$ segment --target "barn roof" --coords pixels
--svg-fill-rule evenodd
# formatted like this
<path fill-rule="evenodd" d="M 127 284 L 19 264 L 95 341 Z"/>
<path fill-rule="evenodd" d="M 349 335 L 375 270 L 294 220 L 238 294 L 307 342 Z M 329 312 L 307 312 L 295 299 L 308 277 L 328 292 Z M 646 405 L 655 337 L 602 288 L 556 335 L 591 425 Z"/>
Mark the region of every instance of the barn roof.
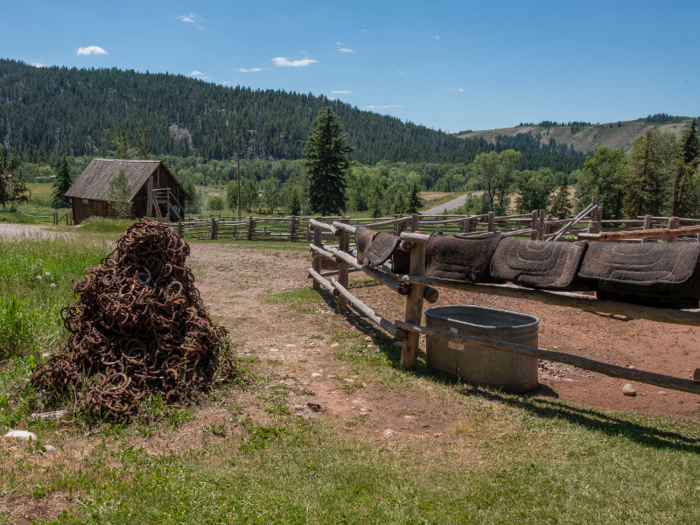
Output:
<path fill-rule="evenodd" d="M 162 162 L 158 160 L 133 160 L 111 159 L 94 159 L 80 175 L 66 193 L 66 197 L 72 197 L 103 201 L 108 201 L 109 183 L 118 176 L 119 172 L 123 170 L 131 187 L 131 193 L 128 200 L 133 199 L 138 192 Z M 180 186 L 186 198 L 190 198 L 184 189 Z M 164 168 L 172 175 L 167 167 L 163 164 Z M 173 177 L 179 186 L 177 179 Z"/>

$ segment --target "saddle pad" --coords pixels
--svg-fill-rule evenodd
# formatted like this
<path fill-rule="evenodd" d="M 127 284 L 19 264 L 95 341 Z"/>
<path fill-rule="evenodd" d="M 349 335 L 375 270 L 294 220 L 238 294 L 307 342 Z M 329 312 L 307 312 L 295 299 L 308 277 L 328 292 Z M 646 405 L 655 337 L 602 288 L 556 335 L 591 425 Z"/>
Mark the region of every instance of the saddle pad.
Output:
<path fill-rule="evenodd" d="M 522 286 L 544 289 L 559 290 L 572 289 L 587 246 L 585 242 L 560 242 L 524 241 L 506 238 L 499 244 L 494 256 L 491 267 L 491 276 L 502 281 L 510 281 Z"/>
<path fill-rule="evenodd" d="M 356 258 L 360 264 L 364 264 L 365 254 L 375 236 L 378 233 L 364 226 L 359 226 L 356 230 L 355 234 L 356 250 Z"/>
<path fill-rule="evenodd" d="M 400 242 L 400 238 L 385 232 L 379 232 L 371 242 L 369 247 L 364 253 L 364 260 L 363 264 L 366 265 L 368 260 L 375 268 L 381 265 L 390 258 Z"/>
<path fill-rule="evenodd" d="M 446 279 L 464 281 L 471 283 L 491 283 L 496 282 L 490 275 L 491 260 L 502 237 L 498 235 L 483 239 L 460 238 L 454 235 L 444 236 L 441 232 L 436 232 L 431 235 L 426 248 L 426 276 L 433 278 Z"/>
<path fill-rule="evenodd" d="M 700 273 L 698 266 L 700 258 L 700 243 L 639 243 L 631 244 L 600 242 L 590 243 L 578 276 L 596 283 L 598 299 L 628 302 L 652 306 L 672 308 L 697 308 L 700 297 Z"/>
<path fill-rule="evenodd" d="M 397 274 L 410 274 L 410 252 L 403 251 L 398 249 L 396 249 L 393 254 L 392 259 L 392 271 Z"/>

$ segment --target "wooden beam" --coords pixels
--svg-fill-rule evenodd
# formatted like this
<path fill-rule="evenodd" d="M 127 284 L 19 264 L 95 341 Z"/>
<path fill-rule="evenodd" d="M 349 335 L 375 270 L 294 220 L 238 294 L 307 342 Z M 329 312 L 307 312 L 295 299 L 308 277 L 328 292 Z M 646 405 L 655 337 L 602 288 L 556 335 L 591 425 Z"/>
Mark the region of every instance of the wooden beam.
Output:
<path fill-rule="evenodd" d="M 409 294 L 406 299 L 405 320 L 409 323 L 420 324 L 423 313 L 423 297 L 425 290 L 425 285 L 422 283 L 413 283 Z M 411 370 L 415 369 L 417 362 L 419 339 L 419 335 L 415 333 L 410 333 L 407 338 L 403 340 L 401 359 L 400 364 L 403 369 Z M 425 271 L 426 243 L 416 243 L 410 255 L 410 275 L 422 276 Z"/>
<path fill-rule="evenodd" d="M 348 288 L 348 273 L 349 263 L 345 260 L 338 261 L 338 268 L 339 272 L 338 277 L 338 281 L 343 287 Z M 347 230 L 339 229 L 339 252 L 349 255 L 351 259 L 355 259 L 351 255 L 347 253 L 349 250 L 349 238 L 350 234 Z M 338 312 L 343 313 L 347 307 L 347 301 L 345 297 L 341 296 L 337 299 L 336 308 Z M 341 219 L 343 224 L 347 224 L 348 219 Z"/>
<path fill-rule="evenodd" d="M 480 294 L 495 295 L 517 299 L 532 300 L 556 306 L 575 308 L 587 311 L 649 320 L 658 322 L 691 326 L 700 326 L 700 313 L 680 310 L 650 307 L 626 303 L 598 300 L 594 298 L 572 293 L 528 289 L 511 286 L 474 284 L 436 279 L 421 276 L 405 275 L 398 279 L 404 282 L 426 284 Z"/>
<path fill-rule="evenodd" d="M 375 324 L 390 334 L 398 339 L 404 340 L 409 335 L 403 330 L 399 329 L 392 323 L 377 313 L 354 296 L 346 289 L 341 285 L 335 279 L 331 278 L 331 283 L 348 302 Z"/>
<path fill-rule="evenodd" d="M 577 235 L 580 240 L 591 241 L 617 241 L 631 239 L 660 238 L 671 237 L 676 237 L 687 235 L 693 235 L 700 234 L 700 226 L 684 226 L 676 229 L 662 228 L 653 229 L 613 232 L 602 232 L 598 234 L 581 233 Z M 619 221 L 624 223 L 624 220 Z"/>
<path fill-rule="evenodd" d="M 321 248 L 323 244 L 322 235 L 323 231 L 320 227 L 316 227 L 313 232 L 314 236 L 314 241 L 313 243 L 314 247 Z M 313 268 L 317 273 L 321 271 L 321 262 L 319 258 L 314 258 L 312 262 Z M 312 286 L 314 290 L 318 290 L 320 287 L 317 281 L 314 279 Z M 317 217 L 317 221 L 321 219 L 320 217 Z"/>
<path fill-rule="evenodd" d="M 147 209 L 146 213 L 149 218 L 153 216 L 153 176 L 151 175 L 148 180 L 147 185 Z"/>
<path fill-rule="evenodd" d="M 540 359 L 563 363 L 583 369 L 622 379 L 644 383 L 664 388 L 678 390 L 695 394 L 700 394 L 700 382 L 634 369 L 626 368 L 568 354 L 530 347 L 508 342 L 456 334 L 441 330 L 422 326 L 397 320 L 395 326 L 412 334 L 436 337 L 462 345 L 478 345 L 498 350 Z"/>
<path fill-rule="evenodd" d="M 330 293 L 336 297 L 340 295 L 340 293 L 337 289 L 333 287 L 329 281 L 328 281 L 321 275 L 312 268 L 308 268 L 307 270 L 310 277 L 314 279 L 314 282 L 318 283 Z"/>

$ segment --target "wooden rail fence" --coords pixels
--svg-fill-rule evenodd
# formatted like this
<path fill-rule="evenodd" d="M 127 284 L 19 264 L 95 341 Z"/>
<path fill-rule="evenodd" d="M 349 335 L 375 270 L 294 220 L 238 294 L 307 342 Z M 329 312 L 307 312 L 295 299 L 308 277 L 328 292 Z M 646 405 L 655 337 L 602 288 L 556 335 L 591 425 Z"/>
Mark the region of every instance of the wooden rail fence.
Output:
<path fill-rule="evenodd" d="M 397 232 L 403 241 L 398 248 L 410 252 L 410 272 L 406 275 L 395 275 L 386 265 L 376 268 L 361 265 L 349 249 L 348 236 L 355 233 L 358 223 L 346 219 L 330 221 L 320 217 L 309 221 L 313 237 L 311 245 L 312 267 L 307 270 L 315 289 L 324 289 L 338 298 L 336 308 L 341 313 L 350 304 L 374 324 L 402 342 L 401 367 L 408 370 L 414 369 L 417 363 L 419 338 L 421 334 L 440 338 L 459 344 L 479 344 L 494 349 L 567 364 L 613 377 L 645 383 L 665 388 L 700 394 L 700 369 L 696 370 L 693 380 L 621 367 L 573 355 L 541 349 L 535 349 L 507 342 L 460 335 L 421 326 L 425 300 L 432 303 L 438 299 L 438 288 L 444 287 L 464 291 L 538 301 L 546 304 L 680 325 L 700 326 L 700 312 L 696 310 L 677 310 L 598 300 L 583 294 L 527 289 L 512 285 L 471 284 L 430 278 L 425 276 L 425 254 L 428 236 L 425 232 L 427 224 L 458 224 L 462 232 L 478 235 L 496 230 L 496 224 L 525 220 L 531 224 L 531 228 L 511 229 L 509 233 L 533 238 L 559 240 L 584 220 L 583 216 L 564 221 L 543 219 L 538 211 L 530 215 L 505 218 L 488 215 L 484 223 L 478 215 L 477 228 L 472 228 L 475 217 L 446 218 L 442 220 L 424 221 L 416 214 L 404 220 L 400 218 L 378 223 L 362 223 L 374 230 L 397 224 L 410 225 L 410 230 Z M 615 235 L 617 240 L 640 242 L 666 237 L 669 242 L 681 238 L 697 241 L 697 233 L 700 229 L 700 220 L 657 217 L 645 217 L 638 221 L 614 221 L 643 225 L 623 231 L 617 225 L 614 232 L 601 232 L 602 224 L 600 210 L 595 199 L 588 211 L 587 227 L 580 236 L 592 240 L 609 240 L 604 235 Z M 404 320 L 390 321 L 354 296 L 348 289 L 348 270 L 362 271 L 406 298 Z M 323 258 L 339 265 L 336 272 L 320 272 Z M 330 246 L 323 241 L 330 236 L 339 238 L 338 246 Z M 693 228 L 679 227 L 683 220 L 695 224 Z M 559 226 L 559 230 L 546 232 L 547 224 Z M 325 278 L 336 273 L 339 278 Z"/>

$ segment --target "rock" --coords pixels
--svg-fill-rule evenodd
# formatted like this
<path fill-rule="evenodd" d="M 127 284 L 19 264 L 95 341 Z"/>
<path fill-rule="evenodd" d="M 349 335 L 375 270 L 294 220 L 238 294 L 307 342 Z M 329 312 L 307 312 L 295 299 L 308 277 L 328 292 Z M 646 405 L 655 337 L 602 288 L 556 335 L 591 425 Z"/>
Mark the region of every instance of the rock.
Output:
<path fill-rule="evenodd" d="M 350 383 L 354 383 L 354 380 L 349 378 L 345 378 L 344 381 Z"/>
<path fill-rule="evenodd" d="M 295 405 L 294 407 L 293 405 L 293 410 L 297 411 L 305 409 L 303 405 Z"/>
<path fill-rule="evenodd" d="M 356 399 L 352 401 L 353 404 L 358 405 L 362 404 L 363 402 L 363 401 L 359 399 Z"/>
<path fill-rule="evenodd" d="M 414 420 L 415 418 L 415 416 L 406 415 L 402 417 L 405 419 L 408 420 Z"/>
<path fill-rule="evenodd" d="M 270 348 L 269 351 L 272 352 L 278 352 L 279 350 L 275 348 Z"/>
<path fill-rule="evenodd" d="M 296 415 L 294 416 L 299 417 L 303 417 L 303 414 L 299 412 L 298 412 L 294 414 Z"/>
<path fill-rule="evenodd" d="M 661 395 L 664 396 L 668 394 L 664 391 L 660 391 L 659 390 L 658 395 Z"/>
<path fill-rule="evenodd" d="M 397 432 L 391 429 L 386 429 L 384 432 L 384 436 L 387 438 L 398 434 Z"/>
<path fill-rule="evenodd" d="M 37 441 L 37 436 L 30 432 L 21 430 L 11 430 L 3 437 L 22 440 L 28 441 L 30 440 Z"/>
<path fill-rule="evenodd" d="M 43 413 L 34 413 L 30 415 L 30 419 L 47 420 L 56 420 L 60 419 L 69 412 L 65 410 L 60 411 L 55 411 Z"/>
<path fill-rule="evenodd" d="M 294 348 L 298 345 L 292 344 L 287 344 L 285 346 L 290 348 Z"/>
<path fill-rule="evenodd" d="M 332 348 L 337 348 L 339 345 L 339 343 L 334 343 L 329 346 Z"/>
<path fill-rule="evenodd" d="M 308 402 L 307 405 L 309 408 L 315 412 L 320 412 L 324 409 L 319 403 L 313 402 Z"/>
<path fill-rule="evenodd" d="M 51 445 L 46 445 L 43 447 L 45 452 L 52 452 L 56 451 L 56 447 L 55 447 Z"/>
<path fill-rule="evenodd" d="M 637 392 L 635 388 L 629 383 L 628 383 L 623 386 L 622 391 L 625 396 L 636 396 Z"/>
<path fill-rule="evenodd" d="M 324 374 L 316 372 L 311 374 L 312 377 L 320 377 Z"/>
<path fill-rule="evenodd" d="M 365 339 L 366 342 L 372 342 L 372 338 L 370 336 L 366 336 Z"/>

